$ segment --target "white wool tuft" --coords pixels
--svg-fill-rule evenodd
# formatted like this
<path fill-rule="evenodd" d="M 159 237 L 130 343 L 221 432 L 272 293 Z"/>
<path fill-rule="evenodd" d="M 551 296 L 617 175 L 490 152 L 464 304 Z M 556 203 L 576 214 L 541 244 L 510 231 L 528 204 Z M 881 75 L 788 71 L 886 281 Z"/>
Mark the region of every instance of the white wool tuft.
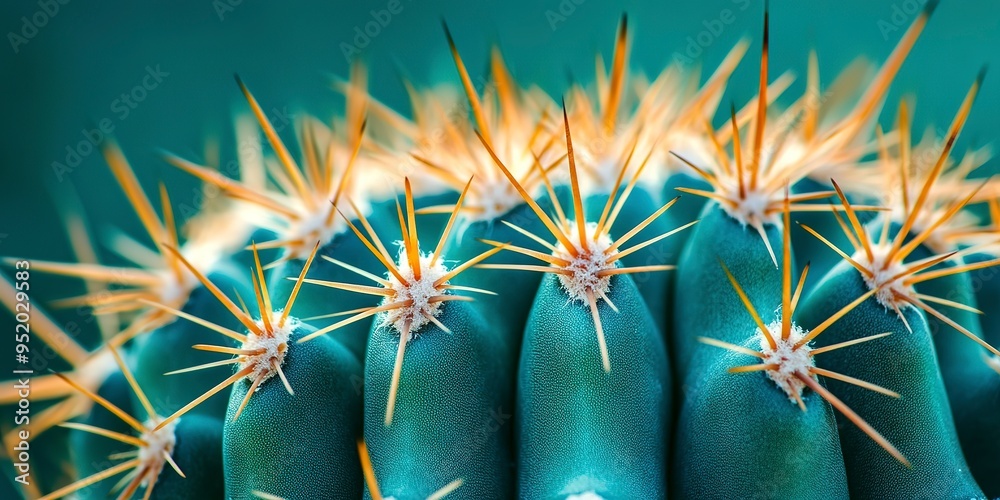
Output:
<path fill-rule="evenodd" d="M 766 326 L 777 347 L 772 350 L 766 338 L 758 332 L 758 336 L 760 343 L 760 350 L 764 355 L 763 364 L 777 364 L 779 369 L 771 370 L 766 370 L 766 375 L 787 394 L 791 403 L 797 403 L 795 396 L 801 397 L 805 384 L 795 375 L 800 373 L 806 376 L 812 376 L 808 370 L 816 365 L 810 353 L 811 348 L 808 344 L 795 348 L 796 344 L 808 333 L 793 322 L 787 339 L 781 339 L 782 325 L 780 318 Z"/>
<path fill-rule="evenodd" d="M 413 300 L 413 305 L 383 312 L 379 315 L 381 326 L 391 325 L 401 336 L 405 328 L 406 322 L 410 321 L 410 336 L 407 340 L 414 337 L 417 331 L 431 321 L 426 316 L 437 317 L 444 302 L 430 302 L 431 298 L 446 294 L 446 290 L 442 288 L 447 282 L 435 287 L 435 282 L 446 275 L 449 271 L 440 258 L 432 267 L 431 262 L 433 254 L 429 253 L 420 255 L 421 278 L 417 280 L 406 256 L 405 249 L 401 245 L 398 260 L 398 268 L 401 275 L 409 283 L 405 286 L 391 273 L 387 273 L 387 279 L 390 283 L 389 288 L 396 292 L 394 296 L 385 298 L 381 304 L 385 305 Z"/>
<path fill-rule="evenodd" d="M 287 318 L 284 325 L 280 327 L 276 324 L 282 313 L 278 310 L 270 314 L 274 321 L 271 334 L 259 336 L 253 332 L 247 332 L 247 339 L 240 348 L 246 350 L 253 350 L 264 349 L 263 353 L 246 356 L 244 361 L 239 364 L 238 371 L 251 366 L 254 370 L 245 377 L 250 382 L 262 376 L 261 382 L 255 390 L 259 390 L 265 382 L 277 374 L 272 365 L 273 360 L 278 366 L 282 366 L 287 352 L 289 335 L 301 325 L 297 319 L 291 317 Z M 262 320 L 258 319 L 256 323 L 263 331 L 264 327 Z"/>
<path fill-rule="evenodd" d="M 139 437 L 147 444 L 138 448 L 138 458 L 140 462 L 139 470 L 145 470 L 142 485 L 146 485 L 149 479 L 157 477 L 165 464 L 164 453 L 172 455 L 176 442 L 175 429 L 180 419 L 175 419 L 160 429 L 155 431 L 151 430 L 161 423 L 163 419 L 154 415 L 144 425 L 147 430 Z"/>
<path fill-rule="evenodd" d="M 291 241 L 301 241 L 305 243 L 285 247 L 286 256 L 298 259 L 304 259 L 309 256 L 316 241 L 324 243 L 331 241 L 334 237 L 348 228 L 342 216 L 336 214 L 331 218 L 327 210 L 309 210 L 301 210 L 302 216 L 284 230 L 281 235 L 281 239 Z M 349 217 L 353 217 L 353 210 L 344 214 Z M 347 206 L 340 210 L 350 210 Z"/>
<path fill-rule="evenodd" d="M 468 212 L 465 218 L 466 222 L 487 221 L 494 220 L 504 215 L 512 209 L 524 202 L 519 192 L 508 182 L 484 182 L 480 183 L 474 183 L 470 190 L 475 200 L 476 207 L 482 209 Z"/>
<path fill-rule="evenodd" d="M 586 227 L 587 239 L 585 252 L 577 230 L 568 231 L 567 236 L 579 255 L 575 257 L 561 243 L 556 247 L 555 256 L 571 262 L 563 268 L 571 271 L 573 275 L 557 274 L 560 283 L 569 296 L 571 301 L 586 302 L 588 290 L 597 297 L 608 292 L 610 288 L 610 276 L 599 276 L 598 272 L 615 268 L 614 263 L 610 260 L 617 252 L 607 252 L 613 243 L 606 234 L 601 234 L 595 242 L 593 235 L 597 228 L 596 223 L 588 223 Z M 571 227 L 575 228 L 575 223 L 570 222 Z"/>
<path fill-rule="evenodd" d="M 872 249 L 873 257 L 870 262 L 864 251 L 857 252 L 852 258 L 857 262 L 872 272 L 874 276 L 863 276 L 865 282 L 870 290 L 878 289 L 875 296 L 879 303 L 887 308 L 904 307 L 910 303 L 900 299 L 900 297 L 911 296 L 916 292 L 913 287 L 904 283 L 905 276 L 900 276 L 907 268 L 899 262 L 887 263 L 887 256 L 890 246 L 880 245 Z M 893 279 L 894 275 L 900 277 Z"/>
<path fill-rule="evenodd" d="M 735 202 L 735 207 L 725 203 L 719 203 L 726 213 L 744 225 L 761 225 L 766 224 L 775 225 L 780 227 L 782 223 L 779 210 L 768 215 L 767 210 L 773 200 L 773 194 L 759 189 L 752 190 L 746 185 L 744 195 L 740 196 L 739 185 L 735 184 L 724 186 L 720 194 L 726 198 Z"/>

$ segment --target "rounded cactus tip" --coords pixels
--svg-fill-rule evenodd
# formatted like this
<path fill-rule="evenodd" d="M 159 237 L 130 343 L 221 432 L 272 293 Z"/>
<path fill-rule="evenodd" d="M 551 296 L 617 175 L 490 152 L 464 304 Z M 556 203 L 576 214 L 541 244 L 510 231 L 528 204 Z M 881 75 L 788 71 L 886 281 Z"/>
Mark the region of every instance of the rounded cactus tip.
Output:
<path fill-rule="evenodd" d="M 630 167 L 630 161 L 623 163 L 609 197 L 597 222 L 588 222 L 584 207 L 568 116 L 564 106 L 563 117 L 573 203 L 573 219 L 569 218 L 552 190 L 545 171 L 541 171 L 557 214 L 555 221 L 534 201 L 528 192 L 496 155 L 485 139 L 483 143 L 497 165 L 557 241 L 553 244 L 512 224 L 506 223 L 552 252 L 547 254 L 526 248 L 502 244 L 496 241 L 482 240 L 488 244 L 533 257 L 549 265 L 483 264 L 481 268 L 542 272 L 556 274 L 570 301 L 588 304 L 594 323 L 604 372 L 611 372 L 611 364 L 597 302 L 601 299 L 616 312 L 616 306 L 608 299 L 612 276 L 674 269 L 673 265 L 652 265 L 622 268 L 619 259 L 693 225 L 694 221 L 626 249 L 620 247 L 659 217 L 676 202 L 676 198 L 668 202 L 620 238 L 612 240 L 610 230 L 627 199 L 649 157 L 635 170 L 628 184 L 619 197 L 618 192 Z"/>
<path fill-rule="evenodd" d="M 818 394 L 855 424 L 873 440 L 900 462 L 909 467 L 909 461 L 886 439 L 862 418 L 817 381 L 817 376 L 823 376 L 897 398 L 899 394 L 883 387 L 832 371 L 817 367 L 814 359 L 816 355 L 885 337 L 890 333 L 882 333 L 815 349 L 809 344 L 832 325 L 874 294 L 873 289 L 844 307 L 812 330 L 806 331 L 792 321 L 808 271 L 808 264 L 804 269 L 793 292 L 792 277 L 790 227 L 790 201 L 786 191 L 783 210 L 784 226 L 782 246 L 782 300 L 779 318 L 766 325 L 740 284 L 724 263 L 720 262 L 723 270 L 758 329 L 749 342 L 759 341 L 759 348 L 755 349 L 705 337 L 698 338 L 703 343 L 760 359 L 759 363 L 728 368 L 728 373 L 745 373 L 764 372 L 804 413 L 807 409 L 802 393 L 807 387 Z"/>
<path fill-rule="evenodd" d="M 701 168 L 676 153 L 672 153 L 711 185 L 711 190 L 676 188 L 680 191 L 704 197 L 716 202 L 733 218 L 745 226 L 750 226 L 759 233 L 776 268 L 779 262 L 766 236 L 764 226 L 778 224 L 782 201 L 781 190 L 783 185 L 793 185 L 828 165 L 837 165 L 841 172 L 860 162 L 866 150 L 851 145 L 861 137 L 884 98 L 895 75 L 925 26 L 929 11 L 925 11 L 909 28 L 855 105 L 841 119 L 822 129 L 818 129 L 819 118 L 826 110 L 822 108 L 827 96 L 819 94 L 818 69 L 811 70 L 806 92 L 799 104 L 783 111 L 775 122 L 780 126 L 767 128 L 769 99 L 786 88 L 781 78 L 768 85 L 769 41 L 768 13 L 764 15 L 762 52 L 760 62 L 758 93 L 754 101 L 738 112 L 732 104 L 729 123 L 715 131 L 708 125 L 717 160 Z M 827 211 L 824 204 L 804 203 L 829 198 L 834 192 L 820 191 L 792 196 L 792 211 Z M 752 134 L 749 150 L 745 151 L 740 131 L 747 123 Z M 876 210 L 879 208 L 856 206 L 855 210 Z M 731 141 L 732 159 L 724 147 Z"/>
<path fill-rule="evenodd" d="M 366 232 L 367 236 L 353 223 L 345 218 L 349 227 L 386 269 L 385 277 L 380 277 L 340 261 L 324 256 L 327 260 L 374 282 L 379 286 L 308 279 L 306 283 L 382 297 L 380 305 L 344 312 L 337 312 L 327 316 L 351 314 L 348 318 L 321 329 L 301 338 L 298 342 L 305 342 L 370 316 L 379 315 L 376 327 L 391 327 L 400 337 L 388 399 L 385 424 L 391 426 L 406 345 L 417 337 L 421 329 L 430 323 L 446 333 L 452 331 L 437 319 L 444 303 L 451 301 L 471 301 L 471 297 L 452 294 L 455 290 L 491 294 L 490 291 L 472 287 L 453 285 L 448 282 L 459 274 L 503 249 L 503 245 L 486 251 L 471 259 L 452 268 L 444 263 L 442 252 L 473 180 L 467 182 L 451 213 L 449 220 L 432 253 L 422 253 L 418 236 L 412 188 L 408 178 L 404 180 L 405 190 L 405 214 L 397 199 L 397 211 L 402 237 L 397 258 L 392 258 L 384 244 L 363 215 L 358 218 Z"/>
<path fill-rule="evenodd" d="M 976 309 L 949 299 L 918 293 L 914 286 L 922 282 L 993 266 L 1000 265 L 1000 258 L 967 264 L 962 263 L 961 256 L 980 250 L 977 246 L 933 254 L 923 259 L 907 261 L 908 257 L 967 205 L 979 190 L 975 188 L 944 211 L 937 211 L 924 228 L 915 234 L 911 234 L 911 230 L 922 215 L 937 174 L 933 173 L 928 176 L 896 234 L 890 237 L 892 217 L 883 216 L 880 234 L 872 235 L 860 221 L 853 206 L 836 181 L 832 181 L 849 224 L 838 217 L 841 229 L 853 248 L 853 255 L 849 255 L 809 226 L 801 226 L 837 253 L 860 273 L 870 291 L 885 308 L 894 310 L 907 329 L 912 330 L 901 310 L 908 306 L 917 308 L 947 324 L 995 355 L 1000 356 L 1000 351 L 941 312 L 932 303 L 979 313 Z M 951 143 L 957 134 L 967 108 L 963 106 L 964 111 L 960 113 L 952 127 Z M 945 149 L 934 170 L 939 173 L 948 154 Z M 955 266 L 933 269 L 946 261 L 954 261 Z M 975 91 L 975 86 L 965 100 L 969 104 Z"/>
<path fill-rule="evenodd" d="M 186 477 L 174 460 L 173 455 L 177 442 L 175 431 L 177 420 L 168 422 L 157 414 L 126 364 L 114 347 L 108 344 L 109 350 L 147 415 L 146 421 L 142 422 L 101 396 L 62 374 L 54 374 L 93 402 L 103 407 L 134 429 L 140 437 L 128 435 L 86 424 L 71 422 L 60 424 L 64 428 L 91 433 L 134 446 L 135 450 L 118 453 L 109 457 L 112 461 L 125 460 L 50 493 L 41 499 L 48 500 L 66 497 L 93 484 L 129 471 L 110 491 L 114 492 L 121 490 L 118 498 L 129 499 L 143 486 L 146 490 L 145 498 L 149 498 L 164 467 L 168 465 L 182 478 Z"/>
<path fill-rule="evenodd" d="M 363 473 L 368 491 L 373 500 L 395 500 L 395 497 L 386 497 L 382 496 L 367 445 L 364 440 L 358 440 L 357 446 Z M 444 498 L 458 489 L 464 484 L 463 478 L 458 478 L 435 491 L 427 497 L 427 500 L 439 500 Z"/>
<path fill-rule="evenodd" d="M 198 350 L 233 355 L 234 357 L 170 372 L 164 375 L 174 375 L 215 367 L 235 364 L 238 368 L 234 374 L 157 424 L 156 429 L 162 428 L 222 390 L 244 378 L 251 382 L 251 386 L 233 417 L 235 421 L 262 384 L 277 375 L 290 395 L 294 392 L 282 369 L 289 346 L 288 341 L 290 336 L 300 325 L 299 319 L 289 316 L 306 274 L 319 248 L 321 242 L 317 241 L 300 273 L 284 307 L 280 309 L 273 308 L 256 245 L 252 245 L 256 270 L 251 274 L 259 316 L 255 318 L 250 313 L 241 297 L 237 294 L 238 306 L 201 272 L 172 247 L 166 246 L 184 265 L 229 311 L 248 331 L 244 334 L 162 304 L 146 302 L 151 306 L 188 320 L 241 343 L 239 349 L 225 346 L 198 344 L 191 347 Z"/>
<path fill-rule="evenodd" d="M 969 169 L 959 167 L 946 172 L 951 150 L 967 119 L 980 85 L 978 79 L 968 91 L 950 126 L 943 147 L 935 154 L 933 166 L 928 170 L 921 169 L 910 152 L 910 123 L 906 104 L 901 102 L 899 116 L 900 162 L 884 162 L 889 185 L 899 186 L 899 192 L 888 192 L 892 210 L 882 216 L 880 234 L 870 235 L 855 213 L 856 209 L 849 201 L 836 181 L 832 181 L 849 224 L 838 217 L 842 231 L 853 247 L 853 254 L 849 255 L 807 226 L 803 227 L 826 244 L 859 271 L 869 289 L 874 290 L 877 301 L 888 309 L 893 309 L 902 321 L 907 323 L 900 309 L 910 306 L 918 308 L 955 328 L 996 355 L 1000 352 L 962 326 L 947 317 L 930 304 L 937 304 L 979 313 L 976 309 L 952 300 L 918 293 L 915 286 L 921 282 L 1000 264 L 1000 258 L 971 264 L 962 264 L 961 257 L 983 248 L 973 243 L 989 230 L 968 230 L 967 221 L 962 219 L 963 210 L 976 199 L 991 180 L 968 182 Z M 922 245 L 934 253 L 924 259 L 907 261 L 908 257 Z M 948 268 L 933 269 L 948 260 L 957 264 Z M 881 156 L 885 158 L 888 152 L 880 136 Z M 955 243 L 963 237 L 970 237 L 968 242 L 958 241 L 964 249 Z M 891 235 L 893 223 L 899 225 L 895 235 Z M 911 186 L 920 189 L 914 193 Z"/>

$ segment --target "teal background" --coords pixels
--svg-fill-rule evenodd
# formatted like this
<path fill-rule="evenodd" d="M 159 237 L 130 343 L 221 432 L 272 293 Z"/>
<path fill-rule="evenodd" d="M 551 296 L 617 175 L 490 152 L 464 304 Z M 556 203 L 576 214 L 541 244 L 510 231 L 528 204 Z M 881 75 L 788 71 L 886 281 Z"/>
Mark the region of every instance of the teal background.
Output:
<path fill-rule="evenodd" d="M 98 152 L 93 152 L 60 183 L 52 169 L 52 161 L 64 161 L 66 147 L 82 140 L 81 130 L 109 117 L 115 126 L 115 134 L 148 191 L 154 192 L 158 178 L 167 181 L 175 207 L 195 200 L 196 181 L 159 160 L 159 147 L 195 160 L 202 159 L 206 137 L 220 138 L 222 164 L 234 158 L 231 121 L 234 110 L 247 109 L 231 76 L 238 71 L 267 110 L 307 111 L 327 120 L 342 107 L 342 99 L 330 87 L 333 76 L 346 76 L 348 65 L 339 44 L 352 42 L 357 28 L 372 20 L 370 9 L 385 9 L 389 1 L 324 2 L 244 0 L 219 14 L 215 10 L 227 0 L 125 2 L 69 0 L 16 54 L 9 42 L 0 46 L 0 91 L 5 130 L 0 136 L 0 255 L 60 260 L 73 258 L 53 201 L 71 187 L 79 194 L 96 232 L 112 224 L 141 237 L 142 230 Z M 559 96 L 570 78 L 592 82 L 595 51 L 610 59 L 618 16 L 627 11 L 633 38 L 631 66 L 655 74 L 724 10 L 730 8 L 735 19 L 705 48 L 700 60 L 712 69 L 741 36 L 750 35 L 755 41 L 735 76 L 727 100 L 743 103 L 755 93 L 763 3 L 757 0 L 581 2 L 562 1 L 575 9 L 552 28 L 547 11 L 559 14 L 560 0 L 487 2 L 400 0 L 402 9 L 362 51 L 371 68 L 370 87 L 376 96 L 404 111 L 407 105 L 399 75 L 406 75 L 419 85 L 457 80 L 439 21 L 446 18 L 473 77 L 485 74 L 489 45 L 499 43 L 517 79 L 534 83 Z M 883 124 L 894 119 L 895 102 L 901 95 L 917 94 L 916 125 L 934 123 L 943 131 L 981 65 L 1000 61 L 1000 3 L 991 0 L 957 1 L 943 1 L 896 80 Z M 803 77 L 809 48 L 817 47 L 824 83 L 859 54 L 882 62 L 914 16 L 906 15 L 901 29 L 883 35 L 879 21 L 892 23 L 893 9 L 907 2 L 854 0 L 819 2 L 772 0 L 772 76 L 791 68 Z M 1000 75 L 990 74 L 958 148 L 994 140 L 1000 108 Z M 111 108 L 114 100 L 140 83 L 150 65 L 170 74 L 123 121 Z M 40 12 L 38 1 L 7 1 L 0 5 L 0 32 L 20 32 L 23 17 Z M 39 302 L 82 292 L 77 283 L 45 278 L 33 275 L 32 301 Z M 63 322 L 87 318 L 70 310 L 58 316 Z M 799 95 L 804 85 L 799 80 L 787 96 Z M 281 134 L 292 141 L 290 125 Z"/>

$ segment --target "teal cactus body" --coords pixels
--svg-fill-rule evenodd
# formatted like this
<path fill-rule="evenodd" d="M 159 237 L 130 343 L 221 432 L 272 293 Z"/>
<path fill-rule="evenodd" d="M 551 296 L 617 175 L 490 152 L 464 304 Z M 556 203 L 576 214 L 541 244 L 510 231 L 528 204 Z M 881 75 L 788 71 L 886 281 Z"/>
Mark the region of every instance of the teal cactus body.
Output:
<path fill-rule="evenodd" d="M 500 333 L 504 341 L 505 359 L 510 360 L 513 374 L 524 328 L 533 302 L 533 294 L 524 292 L 537 290 L 541 277 L 535 273 L 499 273 L 489 270 L 472 268 L 455 278 L 455 284 L 479 287 L 493 292 L 498 295 L 477 297 L 478 307 L 484 317 L 494 330 Z M 508 226 L 504 222 L 515 225 L 533 235 L 546 231 L 525 202 L 515 206 L 506 213 L 494 219 L 488 220 L 466 221 L 464 226 L 458 227 L 449 235 L 444 252 L 449 258 L 464 262 L 491 248 L 483 239 L 533 248 L 539 247 L 526 236 Z M 494 263 L 513 264 L 533 264 L 536 260 L 529 256 L 505 252 L 490 261 Z M 544 196 L 538 203 L 547 210 L 551 209 L 551 202 Z"/>
<path fill-rule="evenodd" d="M 637 185 L 629 194 L 614 225 L 610 230 L 611 238 L 619 238 L 637 226 L 658 208 L 657 202 L 646 188 Z M 684 240 L 681 236 L 673 236 L 654 243 L 622 259 L 624 265 L 632 267 L 656 265 L 676 265 Z M 670 273 L 657 272 L 634 273 L 632 279 L 646 304 L 667 304 L 672 302 Z M 635 236 L 641 242 L 666 233 L 673 229 L 691 221 L 694 217 L 670 226 L 674 218 L 669 216 L 676 207 L 676 203 L 663 216 L 656 219 Z M 665 335 L 672 322 L 670 315 L 672 307 L 649 308 L 658 331 Z M 599 213 L 607 203 L 608 195 L 593 195 L 586 200 L 589 213 Z M 616 194 L 619 198 L 627 188 L 623 187 Z"/>
<path fill-rule="evenodd" d="M 510 413 L 510 372 L 500 355 L 503 340 L 470 303 L 450 302 L 442 306 L 438 320 L 451 331 L 447 333 L 433 324 L 425 325 L 407 342 L 391 425 L 386 423 L 386 412 L 400 336 L 391 326 L 374 323 L 365 366 L 365 439 L 372 452 L 372 460 L 383 495 L 399 499 L 422 499 L 457 478 L 464 480 L 459 498 L 510 498 L 513 481 Z"/>
<path fill-rule="evenodd" d="M 830 382 L 829 389 L 877 429 L 911 462 L 911 467 L 904 466 L 887 454 L 859 430 L 844 427 L 840 435 L 852 495 L 881 497 L 897 495 L 920 497 L 930 493 L 958 498 L 983 498 L 983 494 L 971 475 L 960 447 L 933 344 L 924 316 L 910 307 L 902 309 L 903 320 L 871 297 L 841 319 L 817 340 L 819 345 L 829 345 L 883 332 L 893 333 L 883 339 L 824 354 L 818 361 L 821 366 L 900 392 L 901 398 L 894 399 L 846 383 Z M 858 272 L 847 263 L 843 262 L 833 268 L 801 306 L 800 321 L 804 327 L 813 328 L 852 300 L 865 294 L 868 289 Z"/>
<path fill-rule="evenodd" d="M 670 175 L 664 183 L 661 195 L 662 199 L 670 199 L 681 196 L 676 205 L 666 217 L 672 222 L 683 223 L 698 219 L 708 201 L 705 197 L 686 195 L 677 188 L 708 190 L 712 186 L 702 179 L 679 171 Z M 684 248 L 686 241 L 691 235 L 680 235 L 674 243 L 679 248 Z"/>
<path fill-rule="evenodd" d="M 314 498 L 318 493 L 330 498 L 358 498 L 362 489 L 360 467 L 355 451 L 355 443 L 362 431 L 361 415 L 362 397 L 358 383 L 362 375 L 361 364 L 347 348 L 332 338 L 320 337 L 301 344 L 296 341 L 315 329 L 300 323 L 290 335 L 282 369 L 295 394 L 290 396 L 277 376 L 265 381 L 258 386 L 238 418 L 234 418 L 252 385 L 245 377 L 233 385 L 222 439 L 225 473 L 226 498 L 252 500 L 254 490 L 289 498 Z"/>
<path fill-rule="evenodd" d="M 705 375 L 684 385 L 684 400 L 677 426 L 677 440 L 672 461 L 671 483 L 674 495 L 681 498 L 848 498 L 848 483 L 835 415 L 831 406 L 815 393 L 803 396 L 807 411 L 803 412 L 762 373 L 736 374 L 726 373 L 729 368 L 751 364 L 746 355 L 726 351 L 704 369 Z M 737 344 L 756 350 L 761 347 L 758 335 Z"/>
<path fill-rule="evenodd" d="M 1000 411 L 1000 377 L 987 361 L 990 357 L 981 347 L 970 341 L 952 327 L 934 316 L 926 318 L 935 348 L 962 450 L 973 476 L 989 497 L 1000 495 L 1000 461 L 996 452 L 1000 447 L 1000 422 L 996 417 Z M 956 302 L 972 308 L 979 308 L 973 289 L 972 276 L 962 273 L 920 283 L 915 287 L 918 292 Z M 979 314 L 959 308 L 948 308 L 947 317 L 974 335 L 983 337 Z M 917 252 L 913 255 L 915 259 L 927 257 L 930 252 Z M 962 263 L 945 263 L 940 269 L 954 268 Z"/>
<path fill-rule="evenodd" d="M 604 372 L 596 342 L 594 321 L 588 308 L 569 300 L 556 276 L 546 275 L 539 289 L 525 333 L 518 384 L 517 426 L 519 496 L 523 498 L 563 498 L 590 493 L 600 498 L 664 498 L 668 492 L 666 484 L 672 385 L 664 343 L 637 289 L 628 276 L 614 276 L 607 295 L 618 311 L 603 303 L 598 308 L 604 330 L 612 371 Z"/>
<path fill-rule="evenodd" d="M 237 119 L 238 172 L 206 152 L 204 166 L 168 154 L 164 160 L 205 184 L 195 214 L 182 196 L 174 207 L 163 184 L 154 204 L 113 140 L 100 146 L 146 234 L 113 234 L 97 252 L 74 225 L 69 233 L 79 264 L 5 258 L 15 279 L 0 279 L 0 300 L 31 333 L 32 422 L 0 427 L 7 446 L 30 430 L 34 486 L 16 491 L 28 498 L 202 498 L 216 500 L 517 498 L 567 500 L 662 498 L 985 498 L 1000 494 L 1000 342 L 998 246 L 1000 180 L 978 179 L 988 148 L 951 157 L 982 80 L 977 77 L 944 138 L 930 132 L 914 145 L 908 102 L 886 103 L 890 85 L 938 2 L 927 1 L 880 68 L 859 59 L 828 84 L 813 53 L 796 87 L 788 70 L 773 78 L 768 13 L 764 13 L 757 88 L 726 89 L 752 42 L 740 39 L 708 78 L 678 58 L 656 76 L 629 67 L 630 24 L 623 14 L 609 64 L 598 57 L 595 82 L 572 83 L 557 94 L 515 81 L 498 48 L 488 54 L 488 75 L 471 74 L 445 27 L 457 75 L 453 86 L 404 81 L 411 113 L 397 112 L 369 88 L 361 60 L 333 87 L 345 97 L 344 112 L 320 119 L 297 114 L 289 127 L 277 123 L 237 78 L 252 115 Z M 62 325 L 36 307 L 27 321 L 21 261 L 37 272 L 85 281 L 84 296 L 30 299 L 103 317 Z M 14 411 L 25 397 L 9 384 L 0 389 L 0 407 Z M 892 127 L 878 112 L 895 107 L 900 115 Z"/>
<path fill-rule="evenodd" d="M 172 457 L 186 477 L 180 477 L 171 467 L 165 467 L 150 497 L 157 500 L 166 500 L 191 496 L 193 491 L 207 498 L 222 498 L 224 494 L 224 482 L 219 480 L 223 473 L 223 426 L 221 421 L 209 416 L 194 414 L 179 420 L 175 429 L 176 443 Z"/>
<path fill-rule="evenodd" d="M 738 297 L 730 292 L 730 284 L 718 262 L 724 262 L 743 286 L 753 304 L 780 304 L 781 271 L 774 264 L 760 235 L 751 228 L 740 223 L 715 203 L 705 205 L 699 224 L 695 225 L 681 254 L 675 279 L 677 289 L 674 298 L 674 323 L 672 348 L 682 384 L 691 376 L 701 377 L 718 353 L 714 348 L 699 344 L 697 336 L 706 336 L 733 343 L 742 343 L 754 326 Z M 780 234 L 773 225 L 767 225 L 766 233 L 772 248 L 780 248 Z M 774 311 L 763 308 L 760 312 L 766 324 L 772 321 Z"/>

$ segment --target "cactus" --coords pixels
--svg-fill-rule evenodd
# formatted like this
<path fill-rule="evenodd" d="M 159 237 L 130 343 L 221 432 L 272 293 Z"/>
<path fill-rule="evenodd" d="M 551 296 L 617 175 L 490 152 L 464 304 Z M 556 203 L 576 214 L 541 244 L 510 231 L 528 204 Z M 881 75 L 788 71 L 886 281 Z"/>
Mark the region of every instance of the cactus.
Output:
<path fill-rule="evenodd" d="M 32 421 L 1 430 L 7 447 L 30 431 L 36 482 L 17 491 L 27 498 L 150 498 L 639 498 L 994 497 L 1000 494 L 1000 353 L 997 315 L 1000 182 L 977 175 L 988 147 L 954 160 L 953 149 L 982 84 L 982 73 L 964 98 L 945 137 L 911 138 L 910 103 L 903 101 L 890 130 L 875 124 L 889 87 L 938 4 L 929 1 L 879 68 L 855 62 L 823 89 L 814 52 L 807 61 L 805 92 L 784 104 L 792 76 L 771 77 L 769 15 L 765 10 L 756 97 L 713 118 L 750 41 L 740 40 L 700 87 L 684 66 L 673 63 L 651 79 L 628 68 L 630 25 L 622 16 L 608 67 L 599 58 L 595 85 L 570 84 L 561 100 L 515 80 L 498 48 L 491 51 L 487 79 L 469 72 L 447 27 L 444 38 L 457 72 L 456 84 L 424 88 L 406 81 L 412 113 L 400 113 L 368 93 L 366 68 L 359 63 L 334 87 L 345 97 L 346 111 L 331 122 L 299 118 L 291 142 L 272 126 L 255 96 L 236 78 L 251 113 L 236 118 L 237 136 L 270 151 L 261 158 L 242 157 L 238 176 L 167 153 L 165 161 L 224 194 L 179 228 L 164 184 L 154 205 L 117 144 L 107 140 L 101 151 L 146 234 L 115 233 L 108 246 L 125 264 L 98 262 L 77 208 L 64 209 L 79 263 L 5 258 L 13 269 L 84 280 L 85 295 L 55 298 L 50 306 L 91 309 L 101 331 L 78 336 L 35 306 L 30 334 L 51 349 L 51 373 L 32 378 Z M 2 279 L 0 300 L 15 315 L 25 306 L 14 283 Z M 0 393 L 0 405 L 16 405 L 22 396 L 8 384 Z"/>

